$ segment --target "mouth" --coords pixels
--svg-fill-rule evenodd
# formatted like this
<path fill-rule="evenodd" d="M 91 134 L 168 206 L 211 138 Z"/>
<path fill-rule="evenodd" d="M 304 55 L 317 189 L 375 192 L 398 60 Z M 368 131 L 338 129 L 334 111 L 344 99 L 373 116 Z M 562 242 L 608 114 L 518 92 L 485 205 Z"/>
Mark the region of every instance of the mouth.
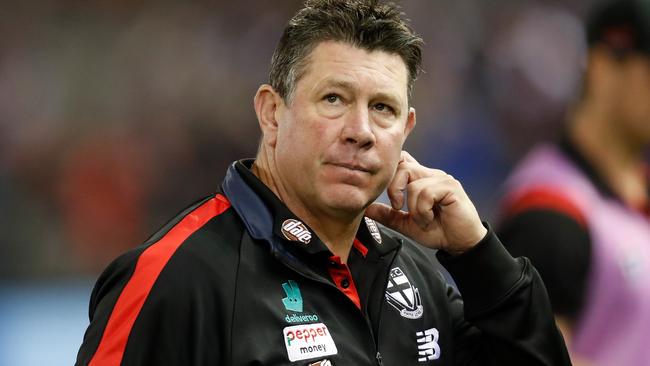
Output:
<path fill-rule="evenodd" d="M 371 174 L 372 174 L 374 170 L 370 167 L 360 164 L 356 163 L 334 162 L 329 162 L 331 163 L 326 163 L 333 166 L 355 171 Z"/>

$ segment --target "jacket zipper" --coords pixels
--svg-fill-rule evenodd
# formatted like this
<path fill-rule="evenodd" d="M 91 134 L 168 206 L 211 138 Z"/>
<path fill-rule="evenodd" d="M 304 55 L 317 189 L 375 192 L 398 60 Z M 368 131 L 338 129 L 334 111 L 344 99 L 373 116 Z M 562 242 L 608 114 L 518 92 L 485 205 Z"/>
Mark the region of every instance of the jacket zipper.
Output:
<path fill-rule="evenodd" d="M 380 306 L 379 313 L 377 321 L 378 322 L 377 331 L 377 336 L 375 342 L 375 349 L 377 350 L 376 357 L 376 361 L 378 366 L 383 366 L 383 360 L 380 352 L 379 351 L 379 347 L 378 343 L 379 335 L 381 331 L 381 323 L 383 312 L 384 306 Z M 396 238 L 400 245 L 396 250 L 396 251 L 392 257 L 388 266 L 389 272 L 388 276 L 386 276 L 385 281 L 383 288 L 383 293 L 385 294 L 388 283 L 388 278 L 390 275 L 390 269 L 393 265 L 393 264 L 399 253 L 403 245 L 403 240 L 400 238 Z M 372 333 L 372 327 L 371 329 L 370 333 Z M 382 296 L 382 301 L 384 298 Z"/>
<path fill-rule="evenodd" d="M 364 320 L 366 321 L 366 325 L 374 346 L 374 351 L 376 352 L 375 359 L 378 366 L 383 366 L 383 359 L 379 349 L 378 341 L 379 339 L 379 333 L 381 330 L 381 320 L 383 312 L 383 306 L 380 306 L 378 320 L 378 333 L 376 337 L 372 330 L 372 326 L 368 317 L 364 315 Z M 341 291 L 335 285 L 321 278 L 304 272 L 296 268 L 282 259 L 280 253 L 275 252 L 275 255 L 278 260 L 290 269 L 306 278 L 326 285 L 336 289 L 337 291 Z M 396 238 L 401 245 L 396 250 L 388 266 L 389 270 L 390 270 L 402 247 L 404 241 L 400 238 Z M 387 275 L 383 288 L 383 292 L 385 293 L 388 283 L 388 277 Z"/>
<path fill-rule="evenodd" d="M 276 252 L 276 257 L 286 266 L 295 272 L 301 275 L 306 278 L 326 285 L 336 289 L 337 291 L 341 291 L 336 286 L 329 282 L 321 278 L 301 271 L 290 264 L 284 261 L 280 257 Z M 378 340 L 373 333 L 371 324 L 367 316 L 362 316 L 366 322 L 367 328 L 372 340 L 372 344 L 374 345 L 375 356 L 375 360 L 378 366 L 383 366 L 382 357 L 378 349 Z M 381 315 L 381 309 L 380 312 Z"/>

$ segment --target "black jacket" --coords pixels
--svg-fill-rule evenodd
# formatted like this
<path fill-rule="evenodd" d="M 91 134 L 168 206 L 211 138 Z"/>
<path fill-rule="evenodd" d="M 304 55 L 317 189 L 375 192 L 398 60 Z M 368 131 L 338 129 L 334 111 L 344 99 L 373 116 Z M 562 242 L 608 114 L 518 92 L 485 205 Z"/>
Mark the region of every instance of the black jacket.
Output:
<path fill-rule="evenodd" d="M 543 283 L 526 258 L 512 259 L 491 230 L 475 248 L 457 258 L 434 252 L 368 219 L 362 221 L 347 265 L 341 263 L 300 219 L 294 216 L 248 169 L 251 160 L 232 164 L 223 183 L 222 191 L 191 206 L 138 248 L 119 257 L 103 272 L 93 291 L 90 304 L 90 323 L 78 355 L 76 365 L 328 365 L 458 365 L 570 365 L 562 338 L 557 332 Z M 440 263 L 450 272 L 465 300 L 446 279 Z"/>

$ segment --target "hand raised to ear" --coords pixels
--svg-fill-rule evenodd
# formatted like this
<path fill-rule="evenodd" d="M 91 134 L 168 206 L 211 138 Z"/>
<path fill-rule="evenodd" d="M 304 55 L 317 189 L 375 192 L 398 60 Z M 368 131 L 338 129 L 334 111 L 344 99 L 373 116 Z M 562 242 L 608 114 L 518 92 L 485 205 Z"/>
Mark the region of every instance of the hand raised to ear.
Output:
<path fill-rule="evenodd" d="M 365 215 L 387 226 L 428 247 L 440 249 L 454 255 L 461 254 L 476 245 L 487 233 L 473 204 L 458 181 L 443 171 L 422 166 L 406 151 L 402 151 L 401 157 L 396 173 L 387 190 L 392 207 L 379 203 L 373 203 L 366 210 Z M 402 211 L 405 203 L 405 191 L 408 211 Z"/>

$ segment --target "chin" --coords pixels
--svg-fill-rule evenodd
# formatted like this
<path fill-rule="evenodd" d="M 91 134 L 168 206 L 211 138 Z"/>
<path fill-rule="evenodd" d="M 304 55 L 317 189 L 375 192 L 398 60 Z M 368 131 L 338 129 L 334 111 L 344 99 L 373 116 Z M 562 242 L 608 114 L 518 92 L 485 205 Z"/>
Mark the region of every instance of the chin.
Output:
<path fill-rule="evenodd" d="M 334 210 L 346 212 L 356 215 L 367 207 L 369 203 L 373 202 L 376 197 L 371 197 L 371 195 L 364 191 L 356 187 L 347 186 L 333 189 L 325 193 L 322 198 L 325 205 Z"/>

